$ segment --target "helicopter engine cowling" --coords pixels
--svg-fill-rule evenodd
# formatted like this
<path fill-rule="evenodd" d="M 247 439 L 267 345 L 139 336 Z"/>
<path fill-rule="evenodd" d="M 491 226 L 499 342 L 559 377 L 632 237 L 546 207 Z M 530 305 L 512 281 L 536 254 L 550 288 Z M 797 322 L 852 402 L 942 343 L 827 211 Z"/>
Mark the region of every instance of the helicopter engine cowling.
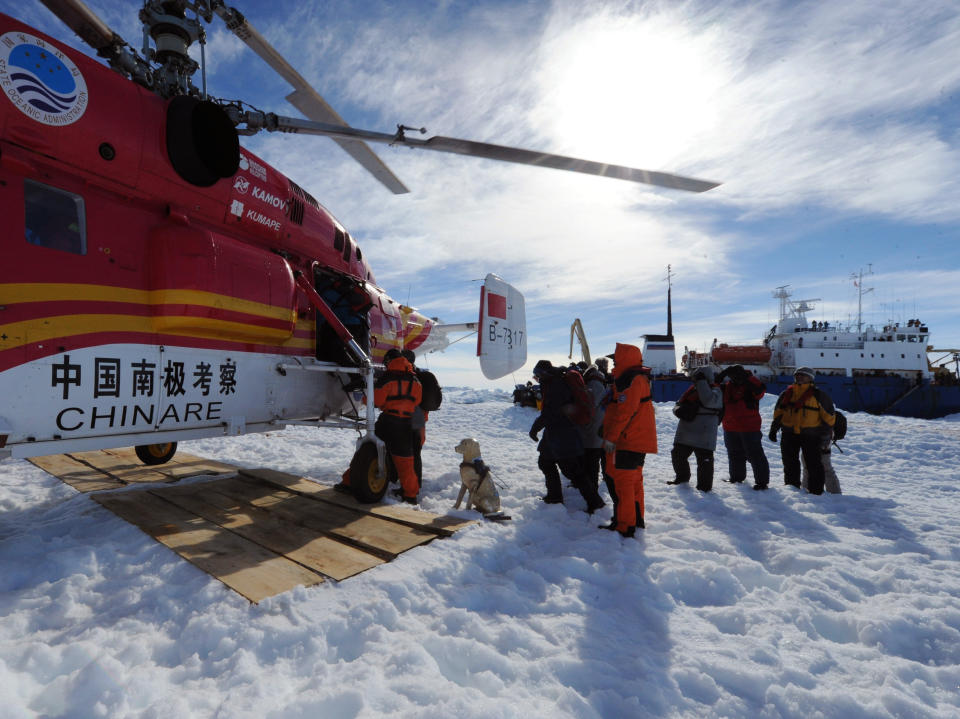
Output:
<path fill-rule="evenodd" d="M 239 142 L 236 129 L 225 111 L 214 103 L 187 96 L 176 96 L 169 102 L 167 110 L 166 141 L 168 156 L 178 175 L 190 184 L 201 187 L 210 187 L 222 178 L 233 177 L 239 166 Z"/>

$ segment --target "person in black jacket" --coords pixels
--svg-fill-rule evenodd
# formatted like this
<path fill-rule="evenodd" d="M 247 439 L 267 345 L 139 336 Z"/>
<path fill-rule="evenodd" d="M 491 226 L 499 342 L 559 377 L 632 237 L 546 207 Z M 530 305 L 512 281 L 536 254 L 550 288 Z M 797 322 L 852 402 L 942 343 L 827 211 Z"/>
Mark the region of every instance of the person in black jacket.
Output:
<path fill-rule="evenodd" d="M 555 367 L 547 360 L 540 360 L 534 367 L 534 377 L 540 384 L 542 396 L 542 409 L 528 433 L 534 441 L 538 441 L 538 467 L 544 472 L 547 492 L 542 501 L 548 503 L 563 503 L 563 497 L 560 475 L 561 471 L 580 492 L 587 504 L 587 511 L 592 512 L 605 505 L 594 487 L 586 481 L 583 460 L 583 445 L 579 431 L 568 415 L 574 401 L 572 392 L 564 379 L 562 370 Z M 538 435 L 542 429 L 543 435 L 542 440 Z"/>

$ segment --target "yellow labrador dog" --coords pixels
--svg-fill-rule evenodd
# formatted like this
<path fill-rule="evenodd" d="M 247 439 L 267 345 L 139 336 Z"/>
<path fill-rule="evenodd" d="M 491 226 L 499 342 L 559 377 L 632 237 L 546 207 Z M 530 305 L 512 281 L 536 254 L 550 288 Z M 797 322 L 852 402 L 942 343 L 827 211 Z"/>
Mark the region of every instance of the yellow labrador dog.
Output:
<path fill-rule="evenodd" d="M 494 519 L 509 519 L 500 513 L 500 499 L 490 471 L 481 458 L 479 443 L 474 438 L 465 438 L 455 447 L 455 451 L 463 456 L 463 460 L 460 465 L 460 472 L 462 483 L 454 508 L 459 509 L 464 495 L 467 495 L 466 510 L 470 509 L 472 505 L 487 518 Z"/>

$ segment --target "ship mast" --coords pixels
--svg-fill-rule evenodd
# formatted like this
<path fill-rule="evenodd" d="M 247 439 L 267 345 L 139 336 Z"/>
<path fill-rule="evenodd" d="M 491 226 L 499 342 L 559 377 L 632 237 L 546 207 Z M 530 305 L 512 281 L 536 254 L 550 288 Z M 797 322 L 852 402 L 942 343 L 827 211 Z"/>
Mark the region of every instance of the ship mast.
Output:
<path fill-rule="evenodd" d="M 672 281 L 671 265 L 668 264 L 667 278 L 668 284 L 668 295 L 667 318 L 667 332 L 666 334 L 672 338 L 673 335 L 672 330 L 672 310 L 671 299 Z"/>
<path fill-rule="evenodd" d="M 859 274 L 855 273 L 851 273 L 851 277 L 854 281 L 854 285 L 858 288 L 858 315 L 857 330 L 859 334 L 862 330 L 862 296 L 867 293 L 871 292 L 874 288 L 870 288 L 864 289 L 863 284 L 863 277 L 864 273 L 861 267 Z M 868 269 L 867 274 L 872 276 L 872 263 L 868 263 Z"/>

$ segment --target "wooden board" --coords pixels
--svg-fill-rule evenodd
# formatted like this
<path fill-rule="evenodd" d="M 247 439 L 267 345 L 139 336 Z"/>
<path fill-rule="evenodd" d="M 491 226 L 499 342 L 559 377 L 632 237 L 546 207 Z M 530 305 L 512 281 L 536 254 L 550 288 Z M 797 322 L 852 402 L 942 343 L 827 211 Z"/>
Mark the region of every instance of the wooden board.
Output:
<path fill-rule="evenodd" d="M 296 493 L 356 511 L 367 512 L 376 516 L 435 533 L 441 536 L 450 536 L 456 531 L 476 522 L 476 520 L 464 519 L 421 511 L 408 506 L 400 505 L 362 504 L 350 495 L 336 491 L 331 487 L 323 485 L 305 478 L 265 468 L 251 469 L 238 468 L 239 474 L 267 482 Z"/>
<path fill-rule="evenodd" d="M 231 497 L 271 512 L 285 521 L 297 523 L 387 559 L 392 559 L 398 554 L 435 539 L 436 534 L 379 518 L 363 512 L 354 511 L 283 490 L 256 480 L 241 477 L 228 484 L 219 481 L 217 490 Z"/>
<path fill-rule="evenodd" d="M 340 581 L 388 561 L 403 552 L 475 522 L 440 516 L 401 505 L 366 505 L 311 480 L 267 469 L 246 470 L 179 452 L 170 463 L 148 467 L 139 462 L 132 448 L 34 458 L 29 461 L 85 492 L 124 489 L 92 495 L 93 499 L 253 602 L 300 585 L 311 586 L 330 578 Z M 180 485 L 170 484 L 178 478 L 196 474 L 217 474 L 217 478 Z M 142 483 L 143 488 L 132 490 L 129 483 Z"/>
<path fill-rule="evenodd" d="M 60 479 L 60 480 L 81 492 L 90 492 L 108 489 L 115 489 L 125 486 L 123 483 L 86 464 L 80 462 L 67 455 L 52 455 L 48 456 L 28 458 L 29 462 Z"/>
<path fill-rule="evenodd" d="M 154 490 L 150 492 L 196 515 L 214 523 L 274 552 L 287 557 L 312 570 L 339 581 L 381 564 L 384 560 L 374 555 L 332 539 L 321 533 L 301 525 L 285 521 L 267 511 L 231 498 L 228 494 L 219 493 L 213 481 L 181 487 Z"/>
<path fill-rule="evenodd" d="M 186 477 L 201 475 L 216 475 L 236 472 L 238 467 L 178 452 L 170 462 L 160 465 L 145 466 L 137 457 L 133 448 L 122 448 L 29 458 L 30 462 L 59 478 L 79 491 L 86 492 L 115 489 L 134 483 L 170 483 Z"/>
<path fill-rule="evenodd" d="M 97 451 L 74 452 L 67 455 L 78 461 L 87 464 L 105 474 L 123 483 L 156 482 L 166 482 L 171 481 L 169 477 L 157 471 L 156 467 L 146 465 L 138 459 L 132 449 L 129 457 L 115 454 L 109 451 L 95 450 Z"/>
<path fill-rule="evenodd" d="M 123 518 L 134 524 L 196 566 L 210 574 L 251 601 L 256 602 L 299 585 L 311 586 L 324 581 L 320 575 L 294 562 L 215 524 L 182 509 L 147 491 L 94 494 L 93 499 Z"/>

